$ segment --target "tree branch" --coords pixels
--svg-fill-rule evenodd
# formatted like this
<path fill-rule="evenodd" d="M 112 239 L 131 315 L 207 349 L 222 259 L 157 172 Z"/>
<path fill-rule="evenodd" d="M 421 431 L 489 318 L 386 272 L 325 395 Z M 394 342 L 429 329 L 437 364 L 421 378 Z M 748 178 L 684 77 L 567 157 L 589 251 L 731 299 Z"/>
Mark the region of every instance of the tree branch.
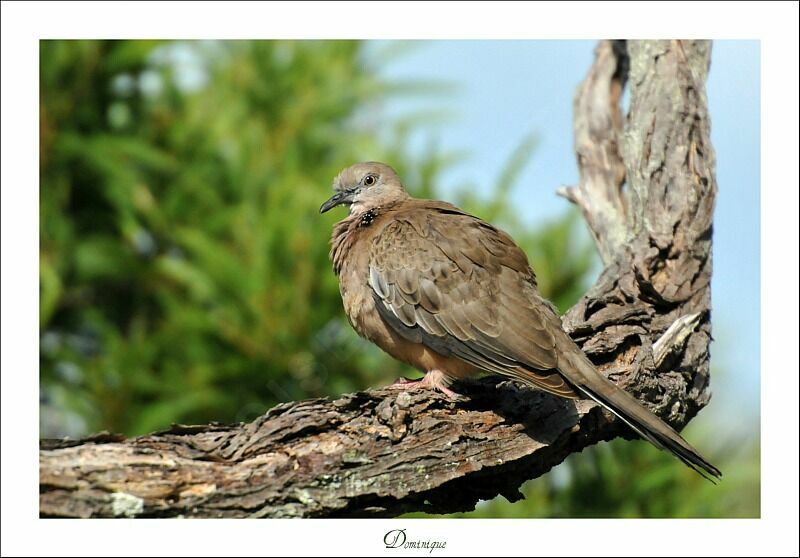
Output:
<path fill-rule="evenodd" d="M 632 434 L 608 413 L 589 401 L 568 401 L 491 377 L 457 387 L 469 398 L 456 404 L 435 393 L 382 389 L 345 395 L 338 399 L 319 399 L 281 404 L 250 424 L 173 426 L 170 430 L 132 439 L 102 433 L 80 441 L 42 441 L 40 451 L 40 512 L 42 516 L 95 517 L 299 517 L 392 516 L 414 510 L 441 513 L 473 509 L 475 502 L 501 494 L 512 501 L 520 498 L 518 487 L 526 480 L 542 475 L 570 454 L 596 442 Z M 707 402 L 710 327 L 711 223 L 716 185 L 704 86 L 710 51 L 708 42 L 654 41 L 604 42 L 597 49 L 596 60 L 576 97 L 575 132 L 581 183 L 563 193 L 580 206 L 607 266 L 594 286 L 564 318 L 564 326 L 599 367 L 675 427 L 682 428 Z M 619 104 L 626 77 L 631 86 L 631 110 L 623 129 Z"/>
<path fill-rule="evenodd" d="M 595 51 L 595 61 L 586 78 L 578 88 L 574 101 L 574 127 L 576 155 L 580 174 L 579 186 L 560 188 L 557 192 L 577 205 L 581 210 L 605 265 L 613 261 L 618 251 L 624 247 L 630 233 L 625 222 L 626 209 L 622 194 L 622 188 L 625 178 L 625 168 L 619 148 L 619 138 L 622 133 L 622 116 L 620 103 L 628 72 L 628 58 L 625 41 L 601 41 Z"/>

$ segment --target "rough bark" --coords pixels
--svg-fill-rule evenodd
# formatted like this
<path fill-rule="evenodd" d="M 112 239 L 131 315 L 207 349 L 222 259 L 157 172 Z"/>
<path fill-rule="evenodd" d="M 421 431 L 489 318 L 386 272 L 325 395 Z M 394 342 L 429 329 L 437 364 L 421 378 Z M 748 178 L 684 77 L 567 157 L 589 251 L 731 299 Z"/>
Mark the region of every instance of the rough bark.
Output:
<path fill-rule="evenodd" d="M 596 442 L 632 434 L 609 414 L 589 401 L 572 402 L 490 378 L 458 387 L 469 399 L 454 403 L 433 392 L 406 392 L 384 389 L 279 405 L 252 423 L 231 425 L 174 426 L 169 430 L 130 440 L 104 433 L 79 441 L 42 441 L 40 452 L 40 512 L 42 516 L 91 517 L 301 517 L 392 516 L 409 511 L 447 512 L 472 509 L 477 501 L 501 494 L 511 500 L 519 499 L 519 485 L 548 471 L 568 455 Z M 597 48 L 595 61 L 575 98 L 576 151 L 581 172 L 580 184 L 560 191 L 582 209 L 606 267 L 595 285 L 564 318 L 565 327 L 604 373 L 640 398 L 652 411 L 680 429 L 708 402 L 710 321 L 711 229 L 716 186 L 704 87 L 711 45 L 704 41 L 603 41 Z M 630 88 L 630 112 L 624 121 L 619 103 L 626 80 Z"/>

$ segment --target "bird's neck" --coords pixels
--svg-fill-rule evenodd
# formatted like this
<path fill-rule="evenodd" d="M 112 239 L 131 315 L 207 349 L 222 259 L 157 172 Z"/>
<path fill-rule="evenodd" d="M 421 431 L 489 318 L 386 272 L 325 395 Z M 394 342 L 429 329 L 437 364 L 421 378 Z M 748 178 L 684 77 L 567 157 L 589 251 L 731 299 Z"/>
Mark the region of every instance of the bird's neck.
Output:
<path fill-rule="evenodd" d="M 332 235 L 330 256 L 336 274 L 340 275 L 350 252 L 360 238 L 370 235 L 377 224 L 403 200 L 393 200 L 388 203 L 369 207 L 356 212 L 352 212 L 344 219 L 335 224 Z"/>
<path fill-rule="evenodd" d="M 375 220 L 380 213 L 380 207 L 375 207 L 360 213 L 357 222 L 357 227 L 361 228 L 368 227 L 373 224 Z"/>

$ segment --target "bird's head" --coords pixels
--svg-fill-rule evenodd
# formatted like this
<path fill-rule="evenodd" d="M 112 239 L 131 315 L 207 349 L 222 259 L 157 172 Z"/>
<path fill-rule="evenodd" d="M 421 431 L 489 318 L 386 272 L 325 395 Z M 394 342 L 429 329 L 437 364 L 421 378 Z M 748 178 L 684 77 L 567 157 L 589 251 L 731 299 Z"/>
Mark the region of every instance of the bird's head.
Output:
<path fill-rule="evenodd" d="M 349 205 L 351 215 L 359 214 L 372 209 L 405 199 L 409 197 L 395 171 L 388 165 L 377 162 L 367 162 L 356 164 L 346 168 L 337 175 L 332 183 L 335 194 L 320 207 L 320 213 L 324 213 L 334 207 L 344 204 Z"/>

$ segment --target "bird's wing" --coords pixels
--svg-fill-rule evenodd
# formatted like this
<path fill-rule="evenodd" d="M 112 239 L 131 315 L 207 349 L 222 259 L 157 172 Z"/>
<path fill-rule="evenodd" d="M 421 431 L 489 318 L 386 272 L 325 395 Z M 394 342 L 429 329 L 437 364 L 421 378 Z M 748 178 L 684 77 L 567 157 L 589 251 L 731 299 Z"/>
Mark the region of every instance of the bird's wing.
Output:
<path fill-rule="evenodd" d="M 560 329 L 561 323 L 554 309 L 536 292 L 534 275 L 523 252 L 508 235 L 479 219 L 441 202 L 425 202 L 396 213 L 371 242 L 369 258 L 369 283 L 379 312 L 384 321 L 399 334 L 410 341 L 423 344 L 443 356 L 456 356 L 485 371 L 512 377 L 564 397 L 576 397 L 575 391 L 557 371 L 558 359 L 552 328 Z"/>

